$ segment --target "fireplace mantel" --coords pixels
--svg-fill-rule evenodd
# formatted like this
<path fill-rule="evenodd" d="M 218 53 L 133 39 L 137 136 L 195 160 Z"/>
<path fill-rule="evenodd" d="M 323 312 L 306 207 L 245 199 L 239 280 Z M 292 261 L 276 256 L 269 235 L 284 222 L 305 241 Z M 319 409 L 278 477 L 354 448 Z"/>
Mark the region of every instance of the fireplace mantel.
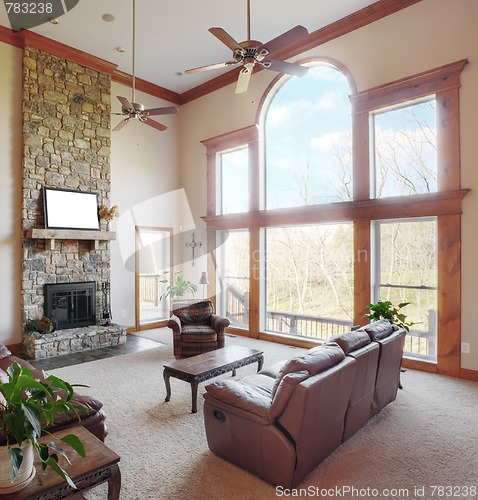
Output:
<path fill-rule="evenodd" d="M 25 236 L 28 239 L 44 239 L 48 245 L 48 250 L 54 250 L 56 240 L 86 240 L 91 241 L 95 249 L 98 249 L 98 241 L 110 241 L 116 239 L 116 232 L 108 231 L 85 230 L 63 229 L 65 230 L 55 229 L 33 229 L 26 231 Z"/>

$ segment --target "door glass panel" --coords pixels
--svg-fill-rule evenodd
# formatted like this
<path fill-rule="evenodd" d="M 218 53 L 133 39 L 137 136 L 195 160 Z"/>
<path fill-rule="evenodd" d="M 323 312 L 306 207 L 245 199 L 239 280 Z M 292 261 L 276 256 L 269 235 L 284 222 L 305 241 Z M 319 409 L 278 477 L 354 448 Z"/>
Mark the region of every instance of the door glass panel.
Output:
<path fill-rule="evenodd" d="M 139 324 L 144 325 L 164 320 L 169 318 L 169 296 L 164 296 L 170 279 L 171 259 L 172 229 L 166 228 L 152 228 L 136 227 L 137 257 L 137 269 L 138 295 L 137 302 L 139 306 Z"/>
<path fill-rule="evenodd" d="M 246 230 L 238 230 L 234 231 L 217 231 L 218 243 L 217 254 L 217 282 L 216 286 L 217 292 L 217 296 L 216 301 L 218 312 L 221 316 L 227 317 L 231 322 L 231 326 L 242 328 L 247 328 L 249 325 L 249 232 Z"/>
<path fill-rule="evenodd" d="M 406 357 L 422 359 L 428 361 L 436 361 L 437 317 L 437 229 L 436 218 L 399 221 L 377 221 L 373 223 L 377 248 L 374 260 L 374 300 L 390 301 L 396 306 L 401 303 L 410 302 L 400 311 L 407 315 L 406 322 L 414 322 L 405 340 L 404 353 Z"/>
<path fill-rule="evenodd" d="M 327 339 L 335 335 L 349 331 L 352 325 L 353 309 L 353 227 L 351 223 L 342 224 L 324 224 L 311 226 L 272 228 L 265 229 L 265 253 L 266 257 L 265 272 L 266 295 L 265 330 L 320 339 Z"/>

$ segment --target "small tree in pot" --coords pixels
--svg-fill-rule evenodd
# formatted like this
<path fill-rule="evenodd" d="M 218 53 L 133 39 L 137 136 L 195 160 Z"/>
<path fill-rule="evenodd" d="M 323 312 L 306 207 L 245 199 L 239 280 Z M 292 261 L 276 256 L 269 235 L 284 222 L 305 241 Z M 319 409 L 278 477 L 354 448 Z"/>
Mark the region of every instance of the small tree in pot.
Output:
<path fill-rule="evenodd" d="M 9 482 L 9 487 L 18 483 L 18 477 L 21 466 L 27 462 L 32 468 L 29 473 L 22 470 L 21 486 L 26 486 L 34 476 L 33 465 L 33 452 L 36 451 L 41 461 L 43 471 L 49 466 L 74 488 L 76 488 L 72 480 L 58 463 L 59 454 L 67 459 L 65 452 L 54 442 L 40 443 L 39 439 L 46 428 L 54 425 L 55 417 L 74 414 L 79 420 L 79 412 L 87 412 L 85 407 L 71 403 L 74 386 L 61 379 L 52 375 L 47 376 L 44 380 L 36 379 L 30 370 L 14 361 L 7 370 L 7 377 L 0 381 L 0 449 L 10 457 L 10 482 L 1 477 L 2 486 Z M 60 439 L 69 445 L 84 458 L 86 454 L 82 443 L 74 434 L 69 434 Z M 30 449 L 28 457 L 24 455 L 24 449 Z"/>
<path fill-rule="evenodd" d="M 367 305 L 366 308 L 370 309 L 370 313 L 363 315 L 370 320 L 388 319 L 392 323 L 394 323 L 408 331 L 410 327 L 415 323 L 411 322 L 406 322 L 406 315 L 399 310 L 411 303 L 407 302 L 401 303 L 396 307 L 389 301 L 379 301 Z"/>
<path fill-rule="evenodd" d="M 168 284 L 166 291 L 161 298 L 169 295 L 171 299 L 183 298 L 186 294 L 191 294 L 191 297 L 194 297 L 194 295 L 197 291 L 197 286 L 188 280 L 184 279 L 179 271 L 176 276 L 175 284 Z M 168 280 L 161 280 L 162 283 L 168 283 Z"/>

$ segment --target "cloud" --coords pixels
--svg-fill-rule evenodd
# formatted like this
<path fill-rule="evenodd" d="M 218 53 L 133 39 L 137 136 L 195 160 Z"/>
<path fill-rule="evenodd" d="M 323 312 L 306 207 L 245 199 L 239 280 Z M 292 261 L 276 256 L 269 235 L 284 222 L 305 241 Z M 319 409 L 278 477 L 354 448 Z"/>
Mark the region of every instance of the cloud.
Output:
<path fill-rule="evenodd" d="M 267 114 L 267 126 L 277 127 L 282 125 L 286 122 L 301 116 L 301 114 L 310 110 L 313 105 L 311 101 L 303 99 L 298 99 L 298 100 L 275 104 L 273 103 L 270 107 Z"/>
<path fill-rule="evenodd" d="M 350 131 L 340 131 L 316 137 L 312 137 L 310 140 L 310 149 L 317 150 L 323 152 L 329 152 L 338 148 L 338 146 L 343 146 L 350 143 Z"/>

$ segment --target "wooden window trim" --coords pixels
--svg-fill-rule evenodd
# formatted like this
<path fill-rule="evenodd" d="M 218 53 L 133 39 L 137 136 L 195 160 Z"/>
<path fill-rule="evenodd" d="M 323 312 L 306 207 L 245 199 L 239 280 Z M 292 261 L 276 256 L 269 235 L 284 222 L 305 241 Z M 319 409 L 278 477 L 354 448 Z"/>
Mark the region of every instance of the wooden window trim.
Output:
<path fill-rule="evenodd" d="M 405 360 L 404 366 L 458 377 L 462 375 L 460 350 L 461 334 L 461 225 L 462 201 L 470 189 L 461 189 L 459 136 L 459 98 L 460 74 L 469 61 L 465 59 L 354 94 L 350 97 L 353 117 L 353 152 L 354 200 L 350 202 L 259 211 L 259 144 L 257 124 L 201 142 L 206 146 L 208 185 L 208 208 L 205 220 L 212 244 L 216 230 L 231 229 L 250 229 L 250 315 L 249 336 L 307 347 L 316 343 L 307 338 L 294 340 L 269 332 L 261 332 L 259 327 L 260 285 L 258 266 L 252 259 L 260 248 L 260 228 L 312 224 L 330 222 L 353 222 L 355 263 L 354 282 L 354 324 L 364 323 L 364 311 L 360 304 L 369 304 L 371 296 L 370 260 L 358 258 L 363 255 L 370 255 L 370 220 L 436 216 L 438 227 L 438 309 L 438 358 L 436 364 L 412 360 Z M 369 134 L 369 112 L 434 94 L 437 102 L 438 164 L 438 192 L 378 199 L 370 199 Z M 246 144 L 250 145 L 250 212 L 238 214 L 215 215 L 215 161 L 216 153 Z M 274 91 L 273 87 L 268 87 L 267 93 Z M 210 274 L 215 275 L 215 269 L 209 269 Z M 266 95 L 261 102 L 269 102 Z M 259 124 L 261 112 L 256 119 Z"/>
<path fill-rule="evenodd" d="M 443 197 L 438 203 L 435 213 L 427 214 L 437 216 L 438 236 L 438 283 L 437 360 L 436 364 L 413 360 L 407 360 L 405 365 L 452 376 L 459 377 L 461 368 L 461 212 L 461 201 L 469 190 L 461 188 L 459 109 L 460 74 L 468 63 L 467 58 L 357 93 L 351 97 L 354 131 L 354 200 L 370 200 L 369 173 L 369 114 L 374 111 L 431 95 L 435 95 L 437 106 L 438 184 L 436 196 L 451 196 L 456 204 L 454 213 L 444 213 L 444 209 L 448 202 Z M 370 287 L 362 285 L 370 280 L 370 266 L 356 261 L 354 277 L 354 322 L 363 323 L 363 310 L 359 310 L 359 304 L 366 304 L 370 302 Z M 355 256 L 370 250 L 370 233 L 363 233 L 355 242 Z M 409 196 L 403 198 L 402 205 L 408 204 L 413 198 Z M 458 193 L 464 194 L 460 200 L 454 197 Z M 421 216 L 416 211 L 411 217 Z"/>

